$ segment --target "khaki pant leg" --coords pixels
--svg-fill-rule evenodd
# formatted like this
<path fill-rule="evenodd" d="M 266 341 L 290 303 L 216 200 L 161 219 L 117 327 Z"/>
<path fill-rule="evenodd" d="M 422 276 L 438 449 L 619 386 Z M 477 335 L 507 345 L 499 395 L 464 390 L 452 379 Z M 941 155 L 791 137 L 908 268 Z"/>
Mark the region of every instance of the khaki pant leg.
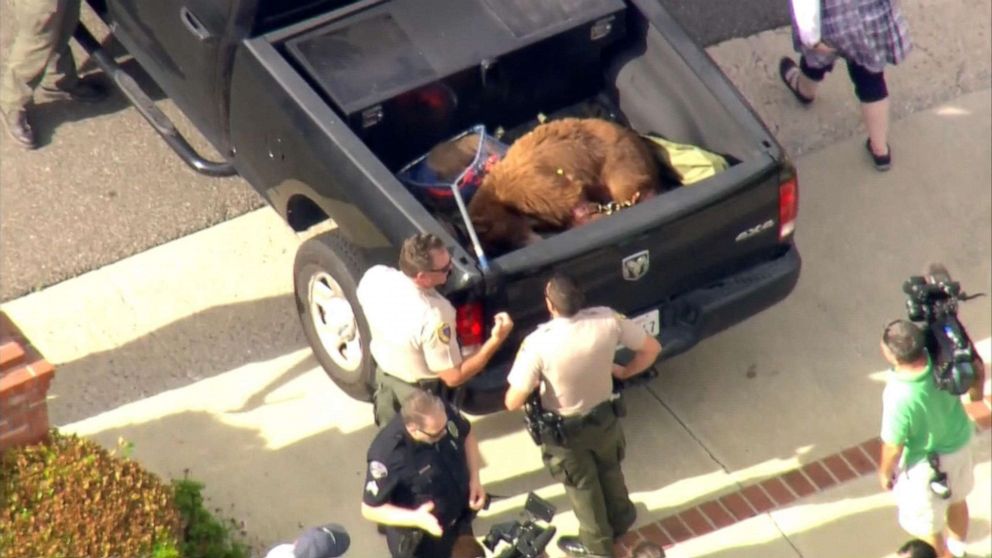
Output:
<path fill-rule="evenodd" d="M 599 438 L 602 442 L 596 453 L 599 477 L 610 523 L 614 536 L 619 536 L 631 528 L 636 520 L 636 509 L 629 496 L 621 466 L 625 451 L 625 441 L 621 425 L 619 420 L 614 420 L 612 424 L 607 426 Z"/>
<path fill-rule="evenodd" d="M 612 529 L 610 525 L 593 450 L 582 447 L 581 440 L 575 440 L 574 445 L 580 449 L 574 449 L 546 444 L 541 448 L 545 464 L 553 478 L 563 483 L 568 498 L 579 523 L 579 537 L 583 544 L 594 553 L 613 557 Z M 571 440 L 568 445 L 573 445 Z"/>
<path fill-rule="evenodd" d="M 80 15 L 80 0 L 58 0 L 61 5 L 57 40 L 54 46 L 52 55 L 49 60 L 41 83 L 41 87 L 68 89 L 72 88 L 78 80 L 75 61 L 69 43 L 75 30 L 79 23 Z"/>
<path fill-rule="evenodd" d="M 23 108 L 30 102 L 34 86 L 38 83 L 57 45 L 61 29 L 61 19 L 59 9 L 63 5 L 61 0 L 13 0 L 12 5 L 15 21 L 15 37 L 11 45 L 0 79 L 0 108 L 7 112 Z"/>

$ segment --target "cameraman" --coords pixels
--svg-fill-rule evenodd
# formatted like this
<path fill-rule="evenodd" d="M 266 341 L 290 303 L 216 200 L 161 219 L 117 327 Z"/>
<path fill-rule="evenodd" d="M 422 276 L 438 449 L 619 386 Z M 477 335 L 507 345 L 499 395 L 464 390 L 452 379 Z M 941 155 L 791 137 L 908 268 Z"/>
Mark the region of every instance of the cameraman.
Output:
<path fill-rule="evenodd" d="M 625 442 L 612 397 L 613 377 L 623 381 L 648 369 L 660 354 L 661 347 L 656 339 L 646 334 L 642 327 L 605 307 L 584 308 L 584 295 L 572 280 L 562 275 L 554 275 L 545 286 L 546 304 L 552 319 L 527 336 L 520 348 L 508 377 L 509 388 L 505 398 L 508 410 L 520 409 L 539 385 L 542 408 L 559 416 L 564 436 L 563 440 L 542 440 L 542 458 L 552 477 L 562 482 L 579 524 L 579 537 L 565 536 L 559 538 L 558 545 L 568 556 L 613 556 L 613 539 L 627 531 L 636 521 L 636 509 L 630 500 L 620 465 L 624 456 Z M 634 350 L 636 354 L 626 366 L 614 365 L 613 360 L 618 343 Z"/>
<path fill-rule="evenodd" d="M 925 334 L 909 320 L 896 320 L 885 326 L 881 341 L 881 351 L 886 360 L 892 365 L 883 394 L 883 411 L 881 431 L 882 451 L 878 472 L 879 481 L 884 490 L 893 490 L 899 512 L 899 523 L 910 534 L 928 542 L 938 551 L 940 557 L 962 556 L 968 528 L 969 512 L 966 497 L 974 485 L 970 442 L 975 428 L 967 415 L 959 398 L 937 387 L 932 369 L 933 363 L 925 347 Z M 945 525 L 949 533 L 945 538 Z"/>

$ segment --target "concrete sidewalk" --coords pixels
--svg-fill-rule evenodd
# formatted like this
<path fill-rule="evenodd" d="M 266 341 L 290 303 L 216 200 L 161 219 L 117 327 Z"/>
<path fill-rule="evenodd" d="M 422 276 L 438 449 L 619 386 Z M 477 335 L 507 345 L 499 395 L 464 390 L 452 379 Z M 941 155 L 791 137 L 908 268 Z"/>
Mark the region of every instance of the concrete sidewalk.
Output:
<path fill-rule="evenodd" d="M 204 482 L 213 505 L 244 522 L 259 547 L 292 538 L 300 526 L 333 519 L 353 532 L 353 557 L 383 556 L 383 542 L 359 515 L 365 451 L 374 433 L 369 405 L 348 399 L 324 376 L 306 346 L 296 320 L 289 272 L 298 239 L 266 208 L 3 305 L 4 309 L 58 369 L 50 401 L 52 419 L 65 430 L 89 436 L 112 448 L 121 437 L 135 443 L 134 458 L 156 473 L 173 478 L 188 474 Z M 810 281 L 823 274 L 834 284 L 831 267 L 807 262 L 802 287 L 784 304 L 670 362 L 650 388 L 631 393 L 627 430 L 629 456 L 625 468 L 642 527 L 858 444 L 877 433 L 878 392 L 863 393 L 878 380 L 857 371 L 836 400 L 850 403 L 840 416 L 802 366 L 819 348 L 802 342 L 804 331 L 788 331 L 787 315 L 808 312 Z M 913 179 L 945 175 L 947 188 L 969 187 L 943 200 L 921 200 L 920 212 L 967 200 L 962 219 L 978 228 L 975 239 L 958 233 L 935 236 L 923 222 L 917 230 L 930 238 L 927 250 L 941 253 L 957 246 L 965 253 L 948 262 L 966 284 L 988 283 L 988 226 L 992 109 L 987 91 L 964 97 L 894 124 L 900 157 L 889 175 L 876 175 L 862 158 L 860 137 L 798 159 L 803 191 L 802 247 L 839 254 L 833 263 L 843 265 L 845 250 L 869 228 L 892 246 L 899 246 L 898 229 L 886 229 L 869 213 L 847 212 L 851 240 L 829 227 L 824 192 L 841 187 L 857 193 L 851 204 L 874 205 L 911 194 Z M 869 474 L 671 547 L 670 556 L 788 557 L 887 556 L 906 538 L 898 529 L 889 497 L 876 490 Z M 514 497 L 496 503 L 477 525 L 479 533 L 520 509 L 526 492 L 533 489 L 559 506 L 558 532 L 571 533 L 576 525 L 560 486 L 551 482 L 517 415 L 506 413 L 474 420 L 486 463 L 482 478 L 491 492 Z M 775 358 L 799 380 L 755 384 L 728 374 L 741 344 L 752 344 L 770 327 L 807 355 L 779 354 Z M 979 556 L 992 555 L 989 434 L 985 432 L 978 443 L 971 548 Z M 962 314 L 976 336 L 989 336 L 989 308 L 965 307 Z M 856 350 L 826 363 L 831 374 L 878 361 Z M 893 269 L 873 271 L 882 291 L 892 289 L 907 268 L 883 259 Z M 767 430 L 768 413 L 729 398 L 760 400 L 779 417 L 773 430 Z M 869 304 L 837 294 L 836 304 Z M 816 295 L 831 299 L 835 294 L 818 289 Z M 949 168 L 967 160 L 972 168 Z"/>

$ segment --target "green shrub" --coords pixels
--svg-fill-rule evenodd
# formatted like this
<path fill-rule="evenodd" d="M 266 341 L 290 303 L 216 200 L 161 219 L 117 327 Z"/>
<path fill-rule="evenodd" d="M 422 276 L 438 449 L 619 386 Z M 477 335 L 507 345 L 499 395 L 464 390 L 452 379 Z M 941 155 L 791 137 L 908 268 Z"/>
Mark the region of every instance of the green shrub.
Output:
<path fill-rule="evenodd" d="M 223 522 L 212 515 L 203 505 L 202 484 L 188 479 L 174 481 L 176 504 L 184 519 L 185 530 L 181 546 L 181 556 L 189 558 L 248 558 L 250 551 L 249 547 L 233 539 L 232 534 L 236 528 L 233 521 Z"/>
<path fill-rule="evenodd" d="M 77 556 L 93 557 L 120 556 L 139 558 L 248 558 L 249 548 L 234 538 L 235 529 L 232 521 L 225 523 L 211 515 L 203 506 L 202 484 L 185 478 L 168 484 L 127 458 L 133 445 L 119 441 L 120 458 L 89 440 L 53 431 L 47 443 L 7 450 L 0 459 L 0 556 L 7 558 L 59 558 Z"/>

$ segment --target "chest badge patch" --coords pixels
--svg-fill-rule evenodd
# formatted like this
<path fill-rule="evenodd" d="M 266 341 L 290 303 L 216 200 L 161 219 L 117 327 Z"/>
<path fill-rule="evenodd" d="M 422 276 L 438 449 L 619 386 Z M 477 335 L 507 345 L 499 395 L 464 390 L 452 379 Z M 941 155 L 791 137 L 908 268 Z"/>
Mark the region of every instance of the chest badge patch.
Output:
<path fill-rule="evenodd" d="M 386 466 L 382 463 L 378 461 L 371 461 L 369 464 L 369 471 L 372 478 L 378 480 L 383 478 L 388 475 L 388 470 Z"/>
<path fill-rule="evenodd" d="M 369 481 L 366 485 L 366 491 L 370 493 L 374 497 L 378 495 L 379 489 L 378 484 L 374 481 Z"/>
<path fill-rule="evenodd" d="M 447 429 L 452 438 L 456 438 L 457 439 L 459 435 L 459 431 L 457 426 L 454 421 L 449 421 L 447 424 Z"/>
<path fill-rule="evenodd" d="M 437 336 L 441 342 L 446 344 L 450 342 L 451 336 L 451 329 L 449 324 L 441 322 L 438 327 L 436 331 Z"/>

